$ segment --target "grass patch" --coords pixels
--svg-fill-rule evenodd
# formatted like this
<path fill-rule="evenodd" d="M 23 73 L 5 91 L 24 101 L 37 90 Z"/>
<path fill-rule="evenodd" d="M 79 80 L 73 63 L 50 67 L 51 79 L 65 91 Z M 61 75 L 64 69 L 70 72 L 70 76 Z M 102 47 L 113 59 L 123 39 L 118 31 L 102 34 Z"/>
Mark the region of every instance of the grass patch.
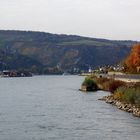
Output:
<path fill-rule="evenodd" d="M 114 95 L 114 99 L 115 98 L 128 103 L 134 104 L 140 107 L 140 87 L 120 87 L 115 91 Z"/>
<path fill-rule="evenodd" d="M 110 42 L 103 42 L 92 40 L 84 39 L 80 39 L 82 40 L 71 41 L 59 43 L 59 45 L 89 45 L 102 46 L 110 46 L 114 45 Z"/>

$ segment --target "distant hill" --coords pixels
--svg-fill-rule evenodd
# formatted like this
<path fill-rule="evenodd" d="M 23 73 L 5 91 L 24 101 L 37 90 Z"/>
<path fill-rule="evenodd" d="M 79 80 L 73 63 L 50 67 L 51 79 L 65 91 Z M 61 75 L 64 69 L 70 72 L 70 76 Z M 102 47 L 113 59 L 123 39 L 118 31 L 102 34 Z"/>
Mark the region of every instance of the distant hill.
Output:
<path fill-rule="evenodd" d="M 44 69 L 57 68 L 63 70 L 84 69 L 88 69 L 89 66 L 94 67 L 92 68 L 102 65 L 109 65 L 118 63 L 128 55 L 131 49 L 131 46 L 137 42 L 133 41 L 121 41 L 101 39 L 91 38 L 72 35 L 64 35 L 52 34 L 43 32 L 21 31 L 8 31 L 0 30 L 0 68 L 1 70 L 5 68 L 12 69 L 40 69 L 40 70 Z"/>

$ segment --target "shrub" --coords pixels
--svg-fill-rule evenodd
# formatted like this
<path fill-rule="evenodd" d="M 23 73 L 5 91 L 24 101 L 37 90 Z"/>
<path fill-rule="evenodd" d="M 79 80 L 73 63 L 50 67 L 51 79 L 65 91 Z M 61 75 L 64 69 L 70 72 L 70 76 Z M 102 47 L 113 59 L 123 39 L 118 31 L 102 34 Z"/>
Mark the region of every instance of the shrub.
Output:
<path fill-rule="evenodd" d="M 114 93 L 114 98 L 117 99 L 121 100 L 124 94 L 126 87 L 121 87 L 117 88 L 117 89 Z"/>
<path fill-rule="evenodd" d="M 99 77 L 101 78 L 97 78 L 96 80 L 97 84 L 102 84 L 110 80 L 107 78 Z"/>
<path fill-rule="evenodd" d="M 114 99 L 121 100 L 123 95 L 121 92 L 115 92 L 114 97 Z"/>
<path fill-rule="evenodd" d="M 100 77 L 101 78 L 96 78 L 95 80 L 99 88 L 104 90 L 108 90 L 106 87 L 107 82 L 108 84 L 109 79 L 108 78 Z"/>
<path fill-rule="evenodd" d="M 127 102 L 130 103 L 134 104 L 135 103 L 134 96 L 135 96 L 134 93 L 135 95 L 134 89 L 129 88 L 126 90 L 125 91 L 122 97 L 122 100 Z"/>
<path fill-rule="evenodd" d="M 102 84 L 103 88 L 103 90 L 109 91 L 110 80 L 109 82 L 109 80 L 107 81 Z"/>
<path fill-rule="evenodd" d="M 115 99 L 119 99 L 125 102 L 129 103 L 134 104 L 140 107 L 140 87 L 119 87 L 115 92 L 114 97 Z"/>
<path fill-rule="evenodd" d="M 135 98 L 134 96 L 135 104 L 137 104 L 140 108 L 140 87 L 137 87 L 135 90 Z"/>
<path fill-rule="evenodd" d="M 114 92 L 117 88 L 125 85 L 125 83 L 121 81 L 117 81 L 112 79 L 102 78 L 103 79 L 99 79 L 98 78 L 97 83 L 100 83 L 102 85 L 103 89 L 104 90 L 112 92 L 110 93 L 114 93 Z"/>
<path fill-rule="evenodd" d="M 95 81 L 91 78 L 90 77 L 86 77 L 83 83 L 82 84 L 82 85 L 87 87 L 88 89 L 93 90 L 97 90 L 97 85 Z"/>
<path fill-rule="evenodd" d="M 136 82 L 138 83 L 135 83 L 134 87 L 138 87 L 136 88 L 140 87 L 140 82 Z"/>
<path fill-rule="evenodd" d="M 110 92 L 113 93 L 114 93 L 115 90 L 120 87 L 125 85 L 125 83 L 121 81 L 119 81 L 111 80 L 109 83 L 109 87 L 108 87 Z"/>

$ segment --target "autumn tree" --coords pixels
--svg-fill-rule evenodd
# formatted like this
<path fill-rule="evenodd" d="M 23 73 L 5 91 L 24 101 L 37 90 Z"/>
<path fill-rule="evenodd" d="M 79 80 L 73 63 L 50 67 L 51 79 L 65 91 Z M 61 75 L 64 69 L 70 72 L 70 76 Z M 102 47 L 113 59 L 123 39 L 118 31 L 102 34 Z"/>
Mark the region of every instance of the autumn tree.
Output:
<path fill-rule="evenodd" d="M 140 44 L 135 44 L 137 45 L 134 45 L 129 56 L 125 59 L 124 64 L 125 71 L 129 72 L 130 73 L 137 73 L 138 72 L 138 68 L 140 68 Z"/>

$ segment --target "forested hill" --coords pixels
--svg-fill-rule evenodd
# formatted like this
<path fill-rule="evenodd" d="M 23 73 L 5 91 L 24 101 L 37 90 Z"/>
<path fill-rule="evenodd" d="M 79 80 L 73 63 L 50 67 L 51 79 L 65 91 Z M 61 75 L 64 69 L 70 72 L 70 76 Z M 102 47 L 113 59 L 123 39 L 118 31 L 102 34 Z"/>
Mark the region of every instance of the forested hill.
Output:
<path fill-rule="evenodd" d="M 32 68 L 41 70 L 51 68 L 56 68 L 63 70 L 70 70 L 78 68 L 81 69 L 86 69 L 90 66 L 92 67 L 96 67 L 100 65 L 113 64 L 117 63 L 126 57 L 129 53 L 132 45 L 136 43 L 135 41 L 121 41 L 101 39 L 91 38 L 72 35 L 63 35 L 53 34 L 42 32 L 20 31 L 8 31 L 0 30 L 0 70 L 7 68 L 8 69 L 20 69 L 24 68 L 28 69 Z"/>

